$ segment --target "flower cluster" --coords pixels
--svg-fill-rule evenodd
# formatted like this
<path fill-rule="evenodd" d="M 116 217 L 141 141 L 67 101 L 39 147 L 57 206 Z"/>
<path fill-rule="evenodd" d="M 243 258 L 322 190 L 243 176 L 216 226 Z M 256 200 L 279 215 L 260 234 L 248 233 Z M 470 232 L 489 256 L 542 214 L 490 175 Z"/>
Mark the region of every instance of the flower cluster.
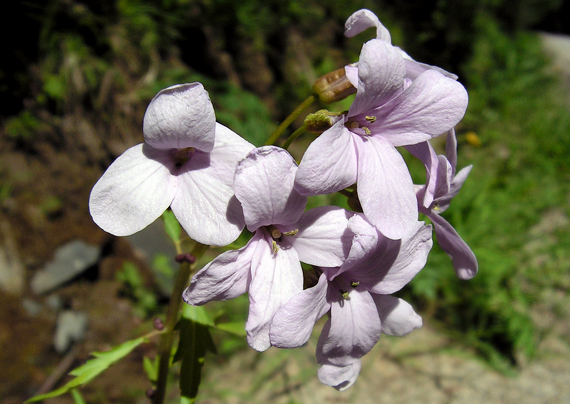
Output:
<path fill-rule="evenodd" d="M 110 167 L 94 187 L 90 199 L 91 214 L 98 226 L 115 235 L 129 235 L 146 227 L 169 207 L 190 237 L 202 244 L 221 246 L 234 242 L 245 226 L 254 235 L 244 247 L 222 253 L 194 275 L 182 298 L 191 305 L 201 305 L 210 301 L 231 299 L 248 292 L 250 304 L 246 328 L 248 345 L 260 352 L 270 347 L 295 348 L 307 343 L 317 319 L 329 315 L 317 345 L 318 376 L 321 382 L 341 390 L 353 385 L 361 368 L 360 360 L 376 343 L 382 334 L 402 336 L 421 326 L 423 321 L 407 302 L 390 295 L 400 290 L 423 268 L 432 245 L 432 226 L 418 220 L 420 212 L 432 221 L 441 248 L 451 256 L 458 277 L 468 280 L 478 272 L 474 254 L 449 223 L 439 215 L 457 194 L 472 167 L 456 172 L 456 143 L 454 127 L 464 116 L 468 100 L 466 91 L 454 75 L 439 68 L 413 61 L 405 52 L 390 43 L 390 34 L 370 10 L 359 10 L 346 21 L 346 36 L 353 36 L 373 26 L 378 36 L 364 44 L 357 64 L 344 67 L 344 88 L 334 94 L 356 94 L 348 112 L 327 115 L 322 132 L 309 146 L 299 165 L 283 147 L 267 146 L 257 148 L 217 122 L 207 91 L 198 83 L 174 86 L 161 91 L 151 102 L 144 118 L 144 143 L 127 150 Z M 305 211 L 308 196 L 342 192 L 351 189 L 353 212 L 336 206 L 323 206 Z M 426 185 L 414 185 L 408 169 L 397 147 L 404 147 L 425 165 Z M 438 156 L 428 140 L 447 133 L 446 156 Z M 317 284 L 304 286 L 302 262 L 312 267 L 318 279 Z"/>

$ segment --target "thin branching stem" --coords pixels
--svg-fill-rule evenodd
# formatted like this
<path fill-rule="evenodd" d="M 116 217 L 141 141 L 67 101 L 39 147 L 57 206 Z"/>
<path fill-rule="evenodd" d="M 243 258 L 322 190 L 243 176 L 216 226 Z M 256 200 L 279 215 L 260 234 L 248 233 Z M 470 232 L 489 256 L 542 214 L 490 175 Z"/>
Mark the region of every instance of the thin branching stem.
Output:
<path fill-rule="evenodd" d="M 153 404 L 163 404 L 165 396 L 167 383 L 167 379 L 170 367 L 170 360 L 174 336 L 174 328 L 178 320 L 182 299 L 182 294 L 188 283 L 191 274 L 195 267 L 196 263 L 182 262 L 175 281 L 167 311 L 167 315 L 164 327 L 165 327 L 160 339 L 158 351 L 159 359 L 159 365 L 156 388 L 152 397 Z M 197 242 L 191 253 L 196 259 L 202 256 L 208 247 Z M 181 253 L 181 248 L 177 242 L 177 253 Z"/>
<path fill-rule="evenodd" d="M 307 127 L 304 125 L 303 125 L 289 136 L 289 137 L 283 145 L 283 148 L 286 149 L 291 145 L 293 141 L 306 131 Z"/>
<path fill-rule="evenodd" d="M 279 126 L 271 135 L 267 141 L 266 141 L 265 145 L 273 145 L 278 139 L 288 126 L 297 119 L 298 116 L 316 100 L 316 97 L 313 95 L 311 95 L 296 108 Z"/>

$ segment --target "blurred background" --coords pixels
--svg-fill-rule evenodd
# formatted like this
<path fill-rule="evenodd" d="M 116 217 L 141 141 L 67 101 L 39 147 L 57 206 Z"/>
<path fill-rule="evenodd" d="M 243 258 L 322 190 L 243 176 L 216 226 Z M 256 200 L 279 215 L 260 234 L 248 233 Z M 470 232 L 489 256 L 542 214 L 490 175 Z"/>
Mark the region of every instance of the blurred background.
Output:
<path fill-rule="evenodd" d="M 149 101 L 159 90 L 174 84 L 200 80 L 209 92 L 219 121 L 260 147 L 282 119 L 310 94 L 313 81 L 321 75 L 357 60 L 363 42 L 375 36 L 372 29 L 350 40 L 343 35 L 345 19 L 360 7 L 372 9 L 392 34 L 392 41 L 415 59 L 456 73 L 471 97 L 467 114 L 457 129 L 459 148 L 458 168 L 475 165 L 462 190 L 445 215 L 476 253 L 480 269 L 473 281 L 457 280 L 449 258 L 435 245 L 426 268 L 398 295 L 408 300 L 424 318 L 424 328 L 403 339 L 385 337 L 363 361 L 363 371 L 356 385 L 342 394 L 317 382 L 314 353 L 318 332 L 302 350 L 254 353 L 241 338 L 215 332 L 218 354 L 207 357 L 198 402 L 209 403 L 353 403 L 557 403 L 570 402 L 570 95 L 570 49 L 568 12 L 570 2 L 559 0 L 430 0 L 426 1 L 318 0 L 115 0 L 111 1 L 45 0 L 13 2 L 13 10 L 0 16 L 4 52 L 0 68 L 0 403 L 17 403 L 58 386 L 68 371 L 87 359 L 91 351 L 101 351 L 152 330 L 152 319 L 163 314 L 175 266 L 160 221 L 137 236 L 115 239 L 94 225 L 87 209 L 89 192 L 107 166 L 127 148 L 142 141 L 142 118 Z M 87 403 L 146 403 L 149 385 L 142 365 L 143 357 L 153 358 L 155 345 L 147 344 L 81 390 Z M 208 309 L 236 321 L 246 319 L 246 296 L 229 304 L 213 305 Z M 416 183 L 424 183 L 423 167 L 409 158 Z M 291 151 L 298 159 L 312 135 L 304 135 Z M 46 403 L 73 403 L 69 394 Z"/>

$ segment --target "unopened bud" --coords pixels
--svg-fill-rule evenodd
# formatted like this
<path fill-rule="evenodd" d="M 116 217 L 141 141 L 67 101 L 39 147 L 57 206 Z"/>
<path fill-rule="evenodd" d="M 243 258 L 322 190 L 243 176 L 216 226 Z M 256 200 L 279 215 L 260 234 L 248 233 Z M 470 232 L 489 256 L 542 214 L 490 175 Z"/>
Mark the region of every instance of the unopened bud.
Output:
<path fill-rule="evenodd" d="M 348 96 L 355 93 L 357 90 L 351 83 L 346 76 L 346 73 L 344 67 L 324 75 L 317 79 L 313 85 L 313 92 L 317 95 L 322 103 L 327 104 L 337 102 L 342 100 Z"/>
<path fill-rule="evenodd" d="M 196 262 L 196 257 L 189 253 L 182 253 L 184 254 L 179 254 L 175 256 L 175 261 L 180 264 L 184 262 L 188 262 L 188 263 L 192 264 Z"/>
<path fill-rule="evenodd" d="M 338 113 L 332 112 L 325 110 L 321 110 L 310 114 L 306 117 L 304 121 L 304 125 L 307 131 L 313 133 L 320 134 L 332 127 L 340 118 L 342 115 L 342 113 Z"/>
<path fill-rule="evenodd" d="M 147 398 L 152 399 L 154 397 L 155 391 L 153 388 L 150 388 L 146 390 L 146 394 Z"/>
<path fill-rule="evenodd" d="M 153 325 L 156 330 L 161 331 L 164 329 L 164 325 L 163 321 L 159 318 L 155 318 L 153 322 Z"/>

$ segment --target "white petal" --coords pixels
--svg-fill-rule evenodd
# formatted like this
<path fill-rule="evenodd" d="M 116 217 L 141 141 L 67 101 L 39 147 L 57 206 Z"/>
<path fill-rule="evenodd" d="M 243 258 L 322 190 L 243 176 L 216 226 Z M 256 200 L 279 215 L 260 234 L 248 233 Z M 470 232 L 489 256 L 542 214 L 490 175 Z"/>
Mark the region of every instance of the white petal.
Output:
<path fill-rule="evenodd" d="M 246 324 L 247 340 L 250 346 L 259 351 L 264 351 L 270 347 L 269 331 L 272 319 L 279 308 L 298 293 L 302 291 L 303 279 L 302 270 L 296 252 L 292 249 L 279 249 L 277 253 L 273 253 L 269 234 L 262 228 L 257 232 L 263 232 L 266 238 L 258 243 L 252 262 L 252 279 L 249 289 L 249 297 L 250 303 L 248 320 Z"/>
<path fill-rule="evenodd" d="M 308 264 L 326 267 L 331 267 L 340 266 L 344 261 L 349 252 L 352 234 L 348 229 L 348 220 L 354 213 L 335 206 L 322 206 L 310 210 L 306 212 L 295 226 L 299 230 L 297 234 L 292 236 L 282 236 L 283 244 L 292 246 L 297 252 L 301 261 Z"/>
<path fill-rule="evenodd" d="M 372 11 L 365 9 L 361 9 L 352 14 L 347 20 L 345 24 L 345 36 L 352 37 L 362 32 L 368 28 L 375 27 L 377 31 L 377 38 L 390 43 L 391 39 L 389 31 L 383 26 L 376 15 Z"/>
<path fill-rule="evenodd" d="M 423 323 L 421 317 L 415 312 L 410 304 L 403 300 L 393 296 L 387 295 L 376 295 L 372 295 L 378 310 L 382 324 L 382 333 L 387 335 L 400 336 L 405 336 L 415 329 L 421 328 Z"/>
<path fill-rule="evenodd" d="M 107 170 L 94 186 L 89 199 L 89 209 L 95 223 L 104 230 L 117 236 L 127 236 L 141 230 L 157 219 L 167 209 L 174 197 L 177 186 L 177 178 L 170 173 L 175 169 L 168 152 L 157 150 L 145 144 L 139 144 L 125 151 Z"/>
<path fill-rule="evenodd" d="M 208 94 L 201 84 L 197 83 L 177 85 L 170 87 L 159 92 L 150 103 L 145 114 L 143 124 L 143 130 L 146 142 L 157 149 L 176 149 L 193 147 L 205 152 L 211 151 L 214 145 L 215 129 L 215 113 Z"/>
<path fill-rule="evenodd" d="M 298 169 L 295 180 L 295 187 L 302 195 L 318 195 L 332 193 L 338 191 L 354 184 L 357 178 L 357 156 L 351 133 L 344 125 L 345 120 L 341 120 L 332 127 L 320 135 L 316 140 L 311 143 L 305 152 Z"/>
<path fill-rule="evenodd" d="M 291 224 L 297 221 L 303 213 L 306 205 L 306 197 L 302 196 L 293 187 L 297 166 L 296 162 L 286 150 L 275 146 L 265 146 L 253 150 L 238 164 L 234 179 L 234 185 L 236 196 L 243 206 L 245 221 L 250 231 L 254 231 L 261 226 L 281 224 Z"/>
<path fill-rule="evenodd" d="M 330 303 L 326 302 L 328 283 L 325 273 L 320 275 L 319 282 L 314 287 L 304 290 L 293 297 L 279 309 L 273 318 L 270 331 L 270 340 L 272 345 L 281 348 L 295 348 L 303 345 L 308 341 L 315 323 L 325 314 L 330 310 Z"/>
<path fill-rule="evenodd" d="M 355 361 L 345 366 L 338 366 L 327 364 L 322 365 L 317 374 L 320 382 L 324 384 L 335 388 L 340 391 L 346 390 L 354 384 L 361 370 L 361 360 L 355 360 Z"/>
<path fill-rule="evenodd" d="M 418 209 L 414 186 L 406 164 L 399 152 L 383 138 L 373 136 L 364 138 L 359 137 L 360 141 L 357 145 L 359 154 L 358 167 L 358 196 L 364 212 L 370 222 L 376 226 L 387 238 L 399 239 L 412 229 L 418 218 Z"/>

